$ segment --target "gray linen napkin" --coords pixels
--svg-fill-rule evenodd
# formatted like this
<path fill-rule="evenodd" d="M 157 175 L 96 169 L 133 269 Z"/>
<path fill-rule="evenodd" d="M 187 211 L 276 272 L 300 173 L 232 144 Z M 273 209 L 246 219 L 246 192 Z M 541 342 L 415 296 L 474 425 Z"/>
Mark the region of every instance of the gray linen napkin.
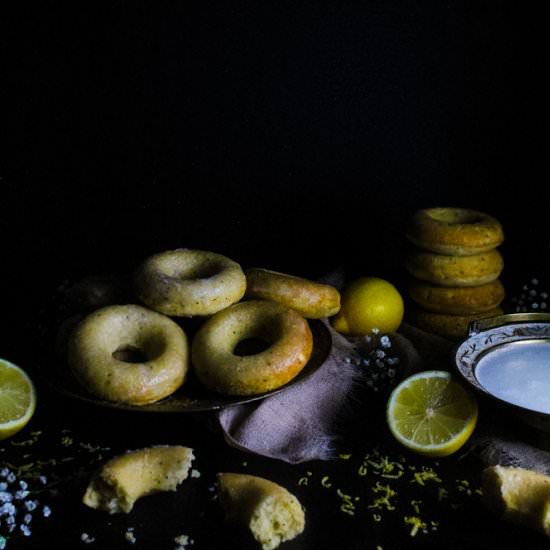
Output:
<path fill-rule="evenodd" d="M 218 419 L 227 442 L 237 448 L 291 463 L 297 463 L 313 460 L 326 460 L 334 456 L 334 444 L 337 438 L 337 423 L 349 408 L 354 386 L 367 374 L 365 368 L 361 366 L 363 338 L 346 338 L 332 329 L 329 323 L 325 321 L 332 337 L 332 351 L 321 367 L 308 378 L 278 393 L 259 402 L 226 408 L 219 413 Z M 432 335 L 404 323 L 398 332 L 389 335 L 392 353 L 400 359 L 398 370 L 400 377 L 420 369 L 445 368 L 449 363 L 449 355 L 452 344 L 440 337 Z"/>

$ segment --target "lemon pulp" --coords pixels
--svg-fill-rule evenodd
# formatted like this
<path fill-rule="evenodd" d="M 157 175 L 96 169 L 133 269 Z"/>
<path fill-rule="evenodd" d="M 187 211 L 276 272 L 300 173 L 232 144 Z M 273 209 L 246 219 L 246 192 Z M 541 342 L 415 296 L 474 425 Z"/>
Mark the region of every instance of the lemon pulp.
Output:
<path fill-rule="evenodd" d="M 34 386 L 30 378 L 21 368 L 6 360 L 0 359 L 0 439 L 5 439 L 16 433 L 26 425 L 34 413 L 36 405 L 36 394 Z"/>
<path fill-rule="evenodd" d="M 387 421 L 391 432 L 397 440 L 410 450 L 428 456 L 447 456 L 458 450 L 468 439 L 472 433 L 477 422 L 478 411 L 477 404 L 472 394 L 468 391 L 446 371 L 425 371 L 408 377 L 395 388 L 389 398 L 387 408 Z"/>

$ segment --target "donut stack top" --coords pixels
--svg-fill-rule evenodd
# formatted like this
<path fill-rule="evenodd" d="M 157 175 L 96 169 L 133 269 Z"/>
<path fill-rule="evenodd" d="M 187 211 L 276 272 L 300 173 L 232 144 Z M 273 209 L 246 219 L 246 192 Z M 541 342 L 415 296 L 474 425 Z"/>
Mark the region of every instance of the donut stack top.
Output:
<path fill-rule="evenodd" d="M 426 208 L 418 211 L 412 216 L 406 232 L 406 237 L 409 243 L 405 264 L 406 269 L 409 273 L 408 294 L 416 306 L 411 313 L 411 321 L 420 327 L 450 339 L 456 340 L 467 336 L 470 321 L 501 314 L 500 306 L 505 296 L 504 288 L 499 278 L 504 266 L 503 258 L 497 247 L 505 240 L 501 224 L 491 215 L 476 210 L 461 208 Z"/>

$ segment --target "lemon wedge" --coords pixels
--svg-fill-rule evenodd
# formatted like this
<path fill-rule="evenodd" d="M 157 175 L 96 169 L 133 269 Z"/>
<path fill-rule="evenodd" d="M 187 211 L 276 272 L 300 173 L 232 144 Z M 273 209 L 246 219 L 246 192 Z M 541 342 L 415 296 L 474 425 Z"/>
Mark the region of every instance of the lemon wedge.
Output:
<path fill-rule="evenodd" d="M 447 456 L 457 451 L 470 437 L 477 423 L 478 409 L 475 397 L 446 371 L 426 371 L 412 375 L 401 382 L 392 392 L 388 400 L 386 413 L 388 426 L 394 437 L 409 450 L 425 456 L 438 457 Z"/>
<path fill-rule="evenodd" d="M 22 429 L 30 420 L 34 413 L 36 405 L 36 392 L 33 384 L 30 378 L 21 368 L 6 360 L 0 358 L 0 440 L 5 439 L 13 435 Z"/>

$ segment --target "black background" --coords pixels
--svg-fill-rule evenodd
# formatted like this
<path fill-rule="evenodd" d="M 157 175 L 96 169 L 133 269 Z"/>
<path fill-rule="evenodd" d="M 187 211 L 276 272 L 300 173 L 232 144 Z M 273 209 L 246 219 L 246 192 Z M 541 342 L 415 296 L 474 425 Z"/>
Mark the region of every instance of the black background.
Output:
<path fill-rule="evenodd" d="M 398 249 L 407 217 L 417 208 L 439 205 L 468 206 L 493 213 L 504 223 L 509 247 L 547 252 L 545 184 L 545 53 L 542 14 L 500 3 L 350 1 L 346 2 L 112 2 L 105 4 L 79 3 L 70 7 L 25 4 L 2 19 L 6 44 L 4 131 L 7 144 L 2 148 L 3 244 L 20 262 L 17 272 L 67 270 L 84 262 L 100 271 L 119 262 L 134 262 L 151 252 L 178 246 L 205 247 L 232 256 L 238 260 L 315 276 L 343 261 L 374 274 L 399 263 Z"/>
<path fill-rule="evenodd" d="M 1 189 L 2 304 L 10 326 L 4 336 L 2 356 L 23 357 L 29 319 L 63 278 L 124 270 L 152 252 L 183 246 L 215 250 L 239 261 L 316 277 L 343 263 L 364 274 L 400 274 L 404 226 L 415 209 L 431 206 L 465 206 L 495 214 L 505 227 L 505 276 L 540 274 L 548 269 L 547 140 L 547 54 L 545 18 L 533 8 L 501 2 L 339 1 L 292 2 L 244 1 L 134 2 L 112 0 L 107 3 L 21 3 L 0 15 L 3 59 L 0 87 L 7 96 L 2 106 L 0 165 Z M 477 527 L 457 530 L 457 548 Z M 486 529 L 487 538 L 502 525 L 494 522 Z M 6 312 L 10 306 L 18 315 L 12 318 Z"/>

